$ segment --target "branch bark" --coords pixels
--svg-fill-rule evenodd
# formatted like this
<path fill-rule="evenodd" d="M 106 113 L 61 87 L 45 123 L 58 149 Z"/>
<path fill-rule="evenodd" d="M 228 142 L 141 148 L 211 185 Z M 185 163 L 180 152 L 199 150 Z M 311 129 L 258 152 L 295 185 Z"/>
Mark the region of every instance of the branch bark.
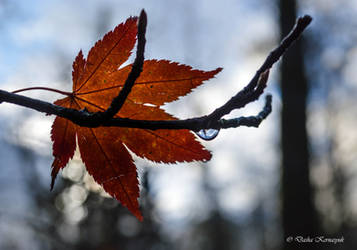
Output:
<path fill-rule="evenodd" d="M 147 18 L 145 12 L 142 11 L 139 19 L 138 32 L 138 42 L 136 58 L 131 71 L 127 79 L 123 88 L 117 97 L 113 99 L 111 106 L 104 112 L 91 113 L 86 110 L 78 110 L 65 108 L 40 100 L 31 98 L 2 90 L 0 90 L 0 103 L 5 102 L 11 103 L 46 113 L 48 115 L 56 115 L 70 120 L 80 126 L 90 127 L 111 126 L 138 128 L 154 130 L 159 129 L 187 129 L 197 131 L 204 129 L 216 129 L 231 128 L 241 126 L 252 126 L 256 127 L 271 113 L 271 95 L 267 96 L 265 107 L 257 116 L 245 117 L 240 117 L 233 119 L 226 120 L 221 118 L 225 115 L 236 109 L 242 108 L 247 104 L 256 100 L 263 94 L 265 88 L 269 70 L 279 59 L 291 45 L 302 33 L 310 23 L 312 18 L 307 15 L 298 19 L 292 30 L 282 41 L 279 46 L 270 53 L 262 65 L 245 88 L 239 92 L 223 105 L 215 110 L 209 115 L 183 120 L 158 121 L 144 120 L 136 120 L 124 118 L 115 118 L 113 117 L 121 108 L 130 92 L 133 85 L 141 73 L 144 59 L 145 35 Z"/>
<path fill-rule="evenodd" d="M 133 64 L 131 71 L 128 76 L 125 82 L 123 87 L 119 93 L 118 96 L 113 99 L 111 104 L 107 110 L 103 114 L 103 118 L 102 122 L 106 121 L 114 117 L 115 114 L 117 114 L 123 105 L 131 90 L 134 85 L 136 80 L 140 75 L 143 69 L 144 58 L 144 54 L 146 41 L 145 37 L 147 22 L 147 18 L 146 11 L 142 10 L 139 18 L 138 27 L 138 40 L 136 57 Z"/>

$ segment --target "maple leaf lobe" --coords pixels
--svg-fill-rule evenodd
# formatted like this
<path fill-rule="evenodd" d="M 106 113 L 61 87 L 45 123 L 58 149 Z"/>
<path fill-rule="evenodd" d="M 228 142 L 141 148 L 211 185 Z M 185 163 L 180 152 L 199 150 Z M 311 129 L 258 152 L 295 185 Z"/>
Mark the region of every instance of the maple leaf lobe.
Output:
<path fill-rule="evenodd" d="M 73 93 L 78 87 L 78 85 L 81 80 L 80 77 L 83 73 L 86 61 L 83 56 L 82 50 L 80 50 L 73 63 L 72 67 L 73 69 L 72 73 L 73 89 Z"/>
<path fill-rule="evenodd" d="M 138 219 L 142 220 L 137 199 L 139 196 L 139 189 L 136 169 L 131 156 L 122 143 L 113 143 L 113 137 L 115 138 L 116 134 L 106 133 L 105 134 L 106 128 L 99 128 L 95 129 L 82 127 L 77 129 L 78 137 L 78 143 L 82 160 L 85 164 L 87 171 L 93 176 L 96 181 L 103 186 L 104 190 L 117 199 L 133 213 Z M 109 132 L 115 132 L 114 130 Z"/>
<path fill-rule="evenodd" d="M 146 103 L 150 103 L 156 105 L 160 105 L 177 100 L 180 96 L 184 96 L 200 85 L 205 81 L 213 77 L 223 69 L 221 67 L 211 71 L 204 71 L 192 69 L 192 67 L 187 65 L 181 64 L 167 60 L 146 60 L 143 67 L 143 71 L 137 79 L 132 92 L 129 96 L 135 101 Z M 127 67 L 130 68 L 131 64 Z"/>
<path fill-rule="evenodd" d="M 65 167 L 70 159 L 73 157 L 75 150 L 76 143 L 75 140 L 75 124 L 66 119 L 60 117 L 56 117 L 51 130 L 51 139 L 53 142 L 53 155 L 55 158 L 52 165 L 52 170 L 51 174 L 52 178 L 51 185 L 51 190 L 53 189 L 54 183 L 59 170 Z M 72 108 L 72 102 L 70 98 L 65 98 L 56 101 L 55 104 L 61 106 L 68 108 Z"/>
<path fill-rule="evenodd" d="M 108 32 L 100 41 L 99 39 L 90 50 L 82 68 L 83 72 L 80 72 L 80 82 L 74 91 L 79 92 L 80 90 L 84 91 L 87 89 L 93 90 L 93 87 L 99 87 L 104 77 L 118 70 L 119 66 L 123 64 L 128 59 L 135 44 L 137 29 L 137 17 L 128 18 L 125 23 L 120 24 L 113 29 L 115 30 Z"/>

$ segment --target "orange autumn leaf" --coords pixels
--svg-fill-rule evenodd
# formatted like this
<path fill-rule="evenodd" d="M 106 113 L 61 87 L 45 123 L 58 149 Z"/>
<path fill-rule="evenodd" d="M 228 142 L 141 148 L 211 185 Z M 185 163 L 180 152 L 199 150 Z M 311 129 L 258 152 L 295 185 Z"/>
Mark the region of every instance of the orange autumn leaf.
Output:
<path fill-rule="evenodd" d="M 101 127 L 95 128 L 81 127 L 64 118 L 57 117 L 52 125 L 51 138 L 53 142 L 52 186 L 59 170 L 65 167 L 74 154 L 77 140 L 81 157 L 89 174 L 93 176 L 96 182 L 103 186 L 104 190 L 118 200 L 132 212 L 138 219 L 142 219 L 138 204 L 139 190 L 136 168 L 128 149 L 140 157 L 156 162 L 171 163 L 210 160 L 211 154 L 196 139 L 194 135 L 188 130 L 153 130 L 118 127 Z M 119 25 L 112 31 L 106 34 L 103 39 L 98 41 L 90 51 L 86 60 L 80 51 L 74 62 L 72 75 L 73 81 L 72 95 L 56 101 L 55 104 L 68 108 L 80 110 L 85 108 L 91 112 L 104 111 L 109 107 L 114 97 L 118 95 L 131 69 L 131 65 L 119 68 L 128 59 L 135 44 L 137 31 L 137 18 L 129 18 L 126 22 Z M 145 120 L 173 120 L 177 119 L 159 107 L 167 102 L 171 102 L 190 92 L 204 81 L 210 79 L 221 70 L 220 68 L 207 72 L 193 69 L 189 66 L 183 65 L 165 60 L 146 60 L 143 66 L 143 71 L 137 80 L 124 104 L 115 117 Z"/>

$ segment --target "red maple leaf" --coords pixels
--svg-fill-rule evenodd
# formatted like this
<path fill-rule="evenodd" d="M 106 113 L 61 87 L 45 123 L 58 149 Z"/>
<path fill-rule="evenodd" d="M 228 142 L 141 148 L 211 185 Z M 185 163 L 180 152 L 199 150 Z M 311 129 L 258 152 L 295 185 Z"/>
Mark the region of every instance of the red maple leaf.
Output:
<path fill-rule="evenodd" d="M 129 150 L 138 156 L 156 162 L 171 163 L 209 160 L 211 155 L 195 138 L 189 130 L 153 130 L 119 127 L 101 127 L 95 128 L 81 127 L 64 118 L 56 117 L 52 126 L 51 137 L 53 144 L 53 152 L 54 160 L 52 166 L 52 186 L 59 170 L 65 167 L 74 154 L 77 140 L 81 157 L 89 174 L 93 176 L 96 182 L 102 185 L 105 191 L 117 199 L 133 213 L 138 219 L 142 220 L 138 202 L 139 190 L 136 168 Z M 126 22 L 119 25 L 112 31 L 108 33 L 91 48 L 86 59 L 84 59 L 81 50 L 73 63 L 73 87 L 71 96 L 58 100 L 54 104 L 80 110 L 84 108 L 92 112 L 105 111 L 122 88 L 125 81 L 131 69 L 131 65 L 119 68 L 128 59 L 135 44 L 137 31 L 137 18 L 129 18 Z M 148 60 L 144 62 L 143 71 L 135 83 L 123 106 L 115 117 L 145 120 L 173 120 L 177 119 L 159 107 L 167 102 L 171 102 L 186 94 L 206 80 L 211 78 L 221 70 L 220 68 L 207 72 L 193 69 L 188 66 L 165 60 Z"/>

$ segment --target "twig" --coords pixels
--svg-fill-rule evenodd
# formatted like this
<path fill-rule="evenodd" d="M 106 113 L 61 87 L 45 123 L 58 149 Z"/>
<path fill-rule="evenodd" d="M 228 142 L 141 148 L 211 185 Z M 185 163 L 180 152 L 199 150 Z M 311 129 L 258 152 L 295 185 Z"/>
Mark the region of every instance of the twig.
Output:
<path fill-rule="evenodd" d="M 266 96 L 266 101 L 265 105 L 263 109 L 258 115 L 254 116 L 244 117 L 244 116 L 232 119 L 227 120 L 223 119 L 219 120 L 218 123 L 221 124 L 220 128 L 229 128 L 242 126 L 253 127 L 259 127 L 260 123 L 270 114 L 272 110 L 272 105 L 271 107 L 272 102 L 272 98 L 271 94 Z"/>
<path fill-rule="evenodd" d="M 209 126 L 205 125 L 206 121 L 206 116 L 182 120 L 163 120 L 159 121 L 143 120 L 137 120 L 125 118 L 113 118 L 103 122 L 100 126 L 111 127 L 123 127 L 147 129 L 153 130 L 162 129 L 187 129 L 195 131 L 211 128 L 215 129 L 230 128 L 241 126 L 252 126 L 256 127 L 259 125 L 254 121 L 245 117 L 241 117 L 229 120 L 224 119 L 212 121 Z M 0 100 L 36 110 L 51 115 L 56 115 L 68 119 L 81 126 L 90 127 L 98 127 L 97 122 L 94 118 L 92 113 L 85 110 L 79 110 L 66 108 L 46 102 L 24 96 L 11 93 L 6 91 L 0 90 Z M 262 112 L 258 114 L 257 119 L 264 120 L 271 111 L 271 96 L 268 94 L 265 106 Z M 263 112 L 264 115 L 260 114 Z"/>
<path fill-rule="evenodd" d="M 230 113 L 232 110 L 244 107 L 246 104 L 251 102 L 259 98 L 263 91 L 262 89 L 256 89 L 259 78 L 261 74 L 272 67 L 280 58 L 291 45 L 302 33 L 311 22 L 312 18 L 306 14 L 305 16 L 298 18 L 297 22 L 290 33 L 285 37 L 277 48 L 270 52 L 263 64 L 258 70 L 247 86 L 233 97 L 226 103 L 222 106 L 218 108 L 208 116 L 208 120 L 215 120 L 219 119 L 225 115 Z"/>
<path fill-rule="evenodd" d="M 138 25 L 138 40 L 136 56 L 131 71 L 128 76 L 125 82 L 123 87 L 119 93 L 118 96 L 113 99 L 111 104 L 109 108 L 104 112 L 103 111 L 103 116 L 104 120 L 108 120 L 114 117 L 115 114 L 117 114 L 123 105 L 133 86 L 136 80 L 140 75 L 143 69 L 144 55 L 145 45 L 146 41 L 145 37 L 147 22 L 147 15 L 143 9 L 140 14 Z"/>
<path fill-rule="evenodd" d="M 136 59 L 138 68 L 132 70 L 125 84 L 119 95 L 108 110 L 108 115 L 105 115 L 105 119 L 97 113 L 91 113 L 86 110 L 79 110 L 64 108 L 50 103 L 1 90 L 0 91 L 0 102 L 6 102 L 15 104 L 29 108 L 52 115 L 56 115 L 70 120 L 78 125 L 87 127 L 110 126 L 137 128 L 156 130 L 157 129 L 189 129 L 195 131 L 211 128 L 214 129 L 228 128 L 242 126 L 252 126 L 256 127 L 268 116 L 271 111 L 271 96 L 267 96 L 266 104 L 263 110 L 257 116 L 251 117 L 243 117 L 227 120 L 221 118 L 235 109 L 242 108 L 247 104 L 258 99 L 263 92 L 266 86 L 266 80 L 261 80 L 272 66 L 301 34 L 310 23 L 312 19 L 309 15 L 298 19 L 296 24 L 293 29 L 283 40 L 278 47 L 271 52 L 250 82 L 243 90 L 239 92 L 225 104 L 206 116 L 182 120 L 159 121 L 141 120 L 135 120 L 124 118 L 112 118 L 119 110 L 130 92 L 132 85 L 140 74 L 142 67 L 140 64 L 143 59 L 145 40 L 146 15 L 143 11 L 140 16 L 142 22 L 142 32 L 138 31 L 144 36 L 140 38 L 138 33 L 138 44 L 140 39 L 144 44 L 138 46 L 137 58 Z M 129 80 L 132 76 L 134 80 Z"/>

